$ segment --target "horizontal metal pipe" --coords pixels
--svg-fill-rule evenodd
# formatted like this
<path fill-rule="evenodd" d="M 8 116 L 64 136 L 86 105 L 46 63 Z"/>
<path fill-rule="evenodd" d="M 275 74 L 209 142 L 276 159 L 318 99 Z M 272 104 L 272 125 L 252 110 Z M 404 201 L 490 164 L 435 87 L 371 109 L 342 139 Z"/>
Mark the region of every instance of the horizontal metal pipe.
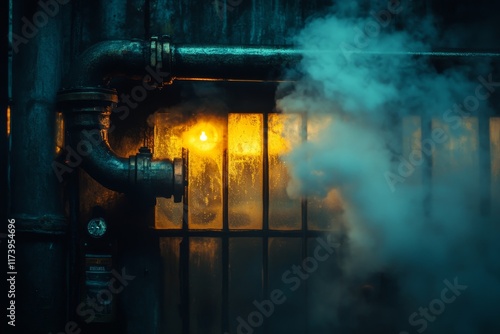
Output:
<path fill-rule="evenodd" d="M 171 70 L 173 79 L 181 80 L 220 81 L 286 81 L 286 76 L 283 70 L 297 65 L 303 57 L 313 56 L 321 54 L 328 54 L 334 56 L 344 56 L 342 50 L 314 50 L 298 49 L 291 46 L 255 46 L 191 45 L 171 45 L 169 57 L 165 62 L 171 64 Z M 495 58 L 500 59 L 500 52 L 465 52 L 454 50 L 426 51 L 364 51 L 349 51 L 349 57 L 368 57 L 372 56 L 395 57 L 428 57 L 432 59 L 447 59 L 481 57 Z"/>
<path fill-rule="evenodd" d="M 292 66 L 298 63 L 302 57 L 302 52 L 292 47 L 236 46 L 183 45 L 171 45 L 170 59 L 166 62 L 171 62 L 171 70 L 173 78 L 198 79 L 205 79 L 210 78 L 249 81 L 275 81 L 284 79 L 282 69 L 287 66 Z"/>
<path fill-rule="evenodd" d="M 293 46 L 248 46 L 226 45 L 194 45 L 172 44 L 166 39 L 159 39 L 154 37 L 150 41 L 130 40 L 106 41 L 98 43 L 87 50 L 79 57 L 66 81 L 64 87 L 94 87 L 107 85 L 112 77 L 119 76 L 140 79 L 152 74 L 147 68 L 161 68 L 162 74 L 170 73 L 162 77 L 163 81 L 169 83 L 173 80 L 183 80 L 266 81 L 273 82 L 287 80 L 284 69 L 295 66 L 299 63 L 304 56 L 312 56 L 316 54 L 325 54 L 338 55 L 343 54 L 341 49 L 328 50 L 300 49 Z M 378 51 L 348 50 L 349 56 L 420 57 L 428 57 L 432 59 L 451 59 L 484 57 L 500 59 L 500 52 L 465 52 L 458 50 L 413 51 Z"/>

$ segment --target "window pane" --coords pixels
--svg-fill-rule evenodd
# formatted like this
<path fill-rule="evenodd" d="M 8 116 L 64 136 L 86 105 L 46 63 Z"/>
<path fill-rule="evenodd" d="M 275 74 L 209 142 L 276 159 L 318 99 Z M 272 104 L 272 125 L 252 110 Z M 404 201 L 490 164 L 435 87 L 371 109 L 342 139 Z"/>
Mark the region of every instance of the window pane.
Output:
<path fill-rule="evenodd" d="M 467 203 L 469 211 L 479 213 L 480 197 L 480 188 L 479 176 L 480 168 L 479 163 L 478 122 L 477 117 L 471 117 L 463 120 L 462 126 L 455 129 L 448 123 L 443 122 L 439 119 L 433 119 L 432 124 L 433 131 L 441 130 L 445 135 L 441 137 L 443 142 L 436 142 L 432 138 L 425 140 L 422 150 L 425 155 L 431 149 L 433 162 L 432 169 L 432 196 L 436 199 L 435 203 L 452 203 L 456 201 Z M 444 183 L 452 184 L 461 179 L 463 183 L 460 188 L 465 191 L 452 193 L 448 192 L 444 193 L 440 185 Z M 435 213 L 438 214 L 442 209 L 437 207 Z M 451 213 L 446 212 L 447 215 Z"/>
<path fill-rule="evenodd" d="M 210 238 L 190 238 L 189 285 L 190 332 L 193 334 L 221 334 L 222 276 L 221 249 L 221 243 L 220 239 Z"/>
<path fill-rule="evenodd" d="M 222 186 L 224 122 L 216 118 L 205 118 L 203 117 L 196 120 L 183 135 L 183 145 L 189 149 L 188 212 L 189 228 L 196 229 L 210 228 L 211 229 L 222 229 Z"/>
<path fill-rule="evenodd" d="M 180 285 L 181 287 L 179 266 L 181 238 L 160 238 L 160 248 L 163 261 L 163 313 L 162 320 L 164 331 L 168 333 L 180 333 L 182 329 L 182 323 L 179 311 L 179 305 L 181 304 Z"/>
<path fill-rule="evenodd" d="M 262 128 L 263 118 L 263 114 L 229 114 L 228 123 L 228 169 L 229 173 L 228 182 L 228 217 L 229 227 L 235 229 L 262 229 L 263 202 L 262 195 L 263 168 L 262 164 L 263 138 Z"/>
<path fill-rule="evenodd" d="M 237 333 L 239 323 L 237 318 L 241 317 L 246 320 L 251 312 L 255 311 L 255 306 L 253 302 L 262 300 L 262 239 L 258 238 L 231 238 L 229 245 L 229 330 L 230 333 Z"/>
<path fill-rule="evenodd" d="M 178 125 L 177 116 L 171 113 L 155 113 L 152 117 L 154 124 L 154 159 L 170 159 L 182 157 L 182 135 L 184 131 L 183 126 Z M 181 228 L 183 216 L 183 203 L 174 203 L 172 199 L 158 197 L 155 209 L 155 227 L 159 229 L 166 229 Z"/>
<path fill-rule="evenodd" d="M 287 186 L 290 180 L 287 164 L 282 157 L 301 142 L 301 115 L 295 114 L 270 114 L 268 120 L 269 182 L 269 225 L 271 229 L 279 229 L 284 230 L 297 229 L 301 229 L 301 202 L 300 198 L 290 198 L 287 193 Z"/>
<path fill-rule="evenodd" d="M 311 196 L 307 198 L 307 216 L 308 228 L 312 230 L 327 230 L 332 231 L 341 229 L 343 224 L 342 217 L 344 210 L 344 206 L 339 190 L 333 189 L 323 198 Z M 316 141 L 320 140 L 319 134 L 326 130 L 327 127 L 334 121 L 330 115 L 313 115 L 309 114 L 307 121 L 307 141 Z"/>
<path fill-rule="evenodd" d="M 318 265 L 316 270 L 311 272 L 307 282 L 307 308 L 309 333 L 340 333 L 342 328 L 338 328 L 338 320 L 336 316 L 339 308 L 343 301 L 345 283 L 341 281 L 341 271 L 338 252 L 339 246 L 329 248 L 326 235 L 315 238 L 308 238 L 308 254 L 317 261 Z M 318 242 L 318 238 L 325 242 Z"/>
<path fill-rule="evenodd" d="M 292 266 L 302 266 L 302 261 L 301 240 L 298 238 L 269 238 L 269 289 L 270 295 L 277 288 L 286 296 L 286 300 L 276 299 L 284 302 L 275 305 L 274 314 L 265 320 L 269 323 L 269 333 L 305 333 L 306 313 L 305 292 L 306 280 L 299 277 L 304 272 L 296 273 Z M 267 296 L 267 300 L 271 296 Z"/>

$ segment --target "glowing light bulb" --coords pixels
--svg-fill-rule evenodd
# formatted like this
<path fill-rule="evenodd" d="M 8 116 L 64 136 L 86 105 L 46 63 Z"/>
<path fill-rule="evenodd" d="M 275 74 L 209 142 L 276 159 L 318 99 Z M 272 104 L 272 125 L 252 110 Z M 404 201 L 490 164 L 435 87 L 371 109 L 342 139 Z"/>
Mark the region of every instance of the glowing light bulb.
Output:
<path fill-rule="evenodd" d="M 200 136 L 200 140 L 203 141 L 207 141 L 208 138 L 205 132 L 203 130 Z"/>

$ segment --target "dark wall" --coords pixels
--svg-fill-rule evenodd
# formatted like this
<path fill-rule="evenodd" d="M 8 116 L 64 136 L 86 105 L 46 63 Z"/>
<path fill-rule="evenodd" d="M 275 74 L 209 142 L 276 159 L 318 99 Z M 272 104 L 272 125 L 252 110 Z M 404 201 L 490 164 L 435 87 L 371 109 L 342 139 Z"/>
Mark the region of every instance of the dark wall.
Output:
<path fill-rule="evenodd" d="M 287 0 L 219 0 L 211 1 L 189 0 L 74 0 L 71 29 L 72 38 L 70 46 L 73 58 L 96 42 L 115 39 L 148 38 L 153 35 L 170 35 L 174 43 L 278 45 L 291 44 L 294 36 L 311 16 L 318 16 L 325 12 L 332 2 L 328 0 L 295 1 Z M 147 228 L 152 222 L 152 207 L 143 205 L 135 198 L 107 190 L 82 171 L 80 179 L 80 225 L 88 222 L 96 205 L 103 208 L 114 229 L 114 236 L 117 241 L 117 247 L 115 251 L 116 268 L 126 268 L 127 272 L 136 277 L 130 285 L 119 297 L 119 315 L 126 333 L 157 333 L 159 329 L 158 308 L 162 301 L 161 265 L 158 238 Z M 479 38 L 474 38 L 474 34 L 467 32 L 467 27 L 484 24 L 483 20 L 493 6 L 493 1 L 474 2 L 464 1 L 428 1 L 414 4 L 416 12 L 432 11 L 438 13 L 440 24 L 447 27 L 442 47 L 466 47 L 483 48 L 496 46 L 491 42 L 499 40 L 500 29 L 494 29 L 498 24 L 494 18 L 488 19 L 493 28 Z M 113 119 L 118 129 L 109 135 L 112 147 L 121 156 L 133 155 L 148 137 L 147 116 L 156 111 L 160 105 L 169 105 L 191 97 L 189 85 L 177 83 L 159 92 L 154 92 L 124 120 Z M 130 91 L 134 84 L 125 82 L 119 88 L 124 92 Z M 372 1 L 374 8 L 388 4 L 384 1 Z M 272 101 L 272 87 L 267 91 L 267 99 Z"/>

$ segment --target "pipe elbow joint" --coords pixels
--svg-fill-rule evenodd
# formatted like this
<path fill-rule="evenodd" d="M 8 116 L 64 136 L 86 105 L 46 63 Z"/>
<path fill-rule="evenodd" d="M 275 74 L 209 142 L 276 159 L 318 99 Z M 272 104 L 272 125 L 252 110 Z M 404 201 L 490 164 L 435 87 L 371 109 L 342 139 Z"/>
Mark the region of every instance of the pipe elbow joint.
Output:
<path fill-rule="evenodd" d="M 58 95 L 58 103 L 65 117 L 68 138 L 72 148 L 83 153 L 81 167 L 92 177 L 104 186 L 115 191 L 132 194 L 141 197 L 157 197 L 174 198 L 174 202 L 181 202 L 186 184 L 184 159 L 178 158 L 172 160 L 155 160 L 149 148 L 143 146 L 137 154 L 128 158 L 120 157 L 111 149 L 108 140 L 108 132 L 110 125 L 110 116 L 112 107 L 116 104 L 118 99 L 114 90 L 99 88 L 79 88 L 81 89 L 63 90 Z"/>

